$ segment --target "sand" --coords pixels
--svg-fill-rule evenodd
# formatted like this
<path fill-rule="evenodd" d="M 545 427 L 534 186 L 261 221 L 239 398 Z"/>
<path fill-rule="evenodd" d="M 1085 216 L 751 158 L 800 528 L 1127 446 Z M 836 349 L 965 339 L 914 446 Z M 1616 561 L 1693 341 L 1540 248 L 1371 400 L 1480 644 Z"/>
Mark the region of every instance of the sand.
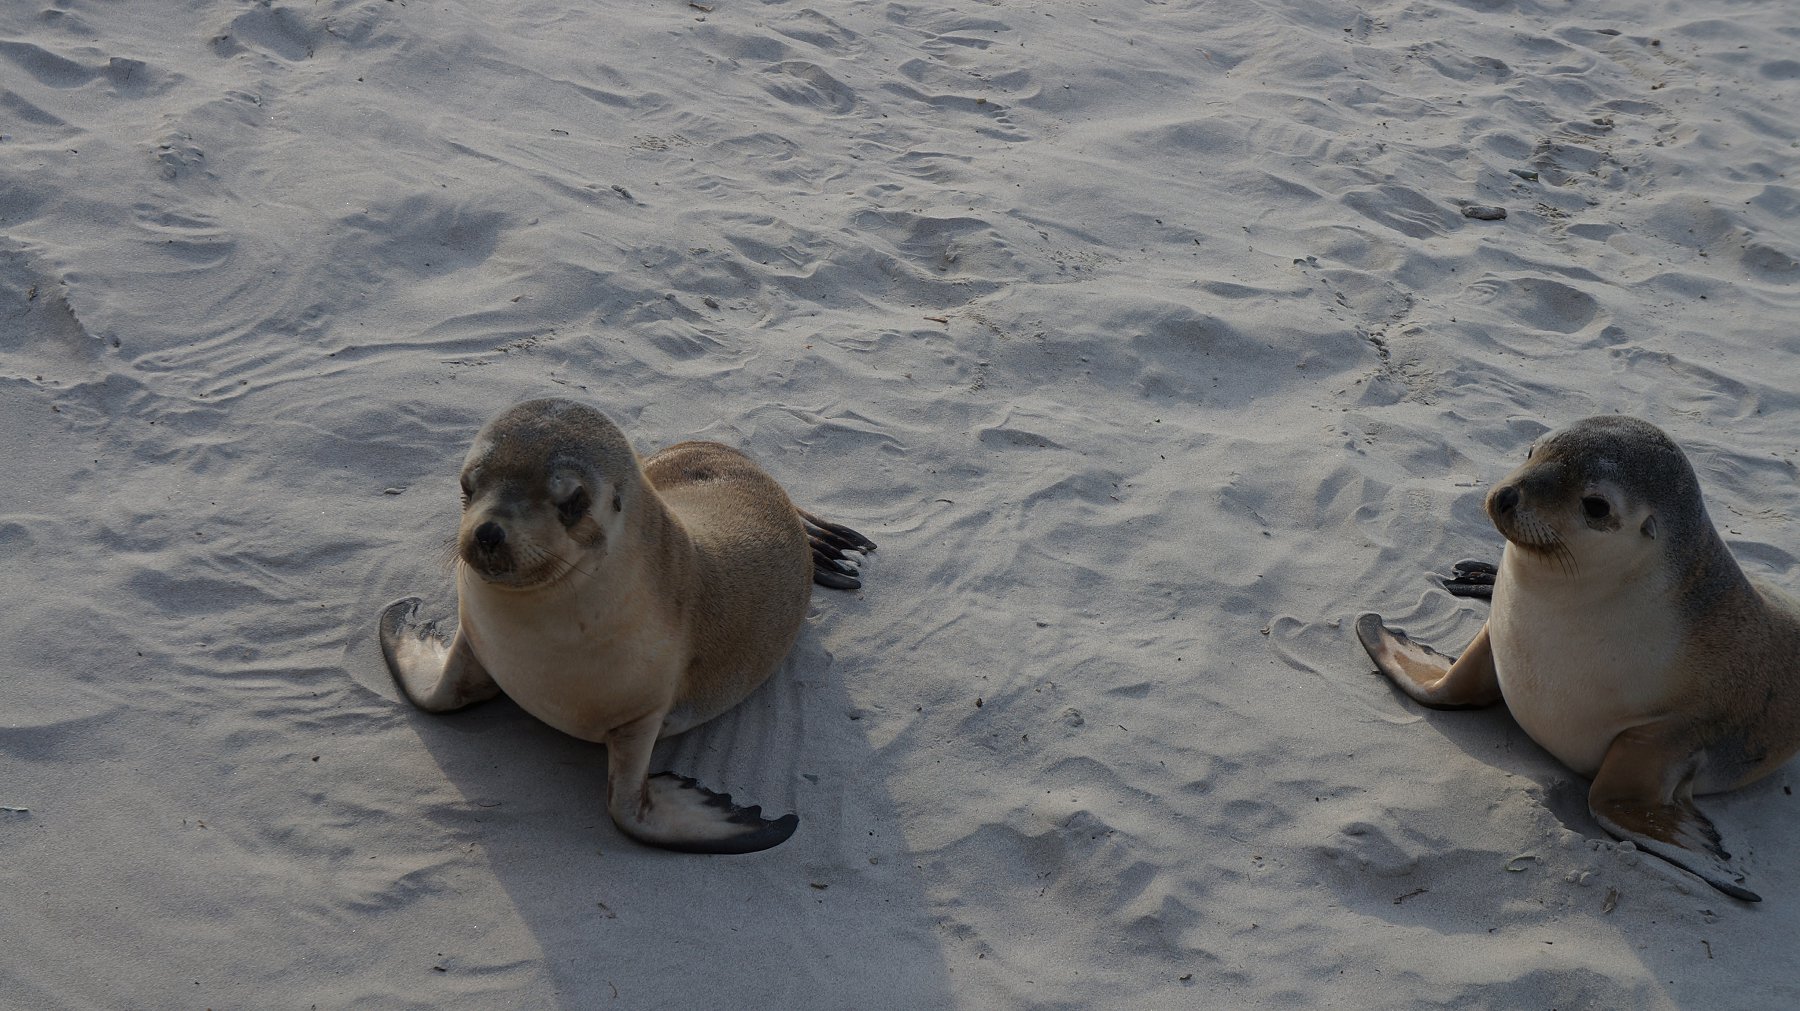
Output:
<path fill-rule="evenodd" d="M 1539 432 L 1593 412 L 1645 416 L 1689 449 L 1722 532 L 1749 571 L 1800 589 L 1794 495 L 1800 258 L 1800 18 L 1773 0 L 1241 0 L 1016 4 L 309 0 L 37 1 L 0 8 L 0 541 L 9 565 L 0 605 L 0 1005 L 24 1008 L 598 1008 L 1785 1007 L 1800 1003 L 1800 807 L 1793 768 L 1705 805 L 1765 903 L 1745 907 L 1663 862 L 1613 845 L 1585 812 L 1585 787 L 1497 711 L 1428 713 L 1373 676 L 1348 620 L 1369 608 L 1452 650 L 1474 635 L 1484 610 L 1437 590 L 1428 573 L 1500 550 L 1479 501 Z M 411 592 L 447 616 L 458 462 L 479 424 L 517 399 L 574 396 L 605 409 L 644 450 L 698 435 L 751 452 L 802 502 L 879 540 L 863 592 L 820 592 L 793 657 L 745 707 L 663 748 L 662 763 L 802 821 L 791 842 L 758 856 L 697 859 L 634 846 L 603 815 L 603 749 L 556 734 L 505 701 L 441 718 L 400 703 L 373 637 L 379 607 Z"/>

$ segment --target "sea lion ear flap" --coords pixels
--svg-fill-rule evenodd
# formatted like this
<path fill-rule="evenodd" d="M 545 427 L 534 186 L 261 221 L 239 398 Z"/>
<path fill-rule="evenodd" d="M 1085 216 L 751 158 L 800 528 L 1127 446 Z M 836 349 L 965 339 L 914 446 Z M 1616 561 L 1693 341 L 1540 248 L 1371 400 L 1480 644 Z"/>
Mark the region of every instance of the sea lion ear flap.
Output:
<path fill-rule="evenodd" d="M 1640 528 L 1642 533 L 1647 537 L 1654 540 L 1657 535 L 1655 516 L 1652 514 L 1646 518 Z"/>

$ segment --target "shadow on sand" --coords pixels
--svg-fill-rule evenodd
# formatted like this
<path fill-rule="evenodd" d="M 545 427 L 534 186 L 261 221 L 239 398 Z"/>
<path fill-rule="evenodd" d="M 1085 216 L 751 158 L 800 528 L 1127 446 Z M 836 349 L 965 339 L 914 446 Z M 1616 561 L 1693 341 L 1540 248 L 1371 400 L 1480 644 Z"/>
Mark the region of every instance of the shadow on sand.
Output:
<path fill-rule="evenodd" d="M 531 940 L 503 947 L 537 949 L 537 968 L 488 955 L 485 971 L 534 978 L 562 1008 L 815 1007 L 951 1007 L 948 973 L 917 871 L 898 856 L 905 849 L 895 806 L 882 784 L 861 778 L 871 758 L 843 678 L 876 675 L 873 662 L 834 663 L 823 642 L 838 619 L 853 630 L 863 602 L 847 594 L 816 592 L 814 617 L 783 667 L 738 708 L 677 738 L 659 743 L 652 769 L 672 769 L 775 815 L 797 810 L 801 821 L 794 837 L 772 850 L 739 856 L 694 856 L 646 848 L 622 836 L 605 814 L 605 747 L 568 737 L 540 723 L 503 697 L 462 712 L 436 716 L 407 708 L 409 725 L 463 803 L 424 809 L 470 857 L 466 873 L 487 875 L 504 890 Z M 365 685 L 388 678 L 372 633 L 350 653 Z M 491 911 L 471 911 L 471 919 L 492 921 Z M 487 888 L 473 881 L 469 901 Z M 371 617 L 384 601 L 370 600 Z"/>

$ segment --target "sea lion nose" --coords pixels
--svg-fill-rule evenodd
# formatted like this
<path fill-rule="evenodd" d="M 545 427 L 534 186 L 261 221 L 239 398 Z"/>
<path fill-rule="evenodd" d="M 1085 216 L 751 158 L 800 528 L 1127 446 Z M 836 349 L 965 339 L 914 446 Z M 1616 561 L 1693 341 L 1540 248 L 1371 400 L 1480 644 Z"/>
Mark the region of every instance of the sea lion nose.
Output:
<path fill-rule="evenodd" d="M 1503 515 L 1512 512 L 1519 502 L 1520 495 L 1516 486 L 1509 485 L 1496 490 L 1492 496 L 1492 505 L 1494 510 Z"/>
<path fill-rule="evenodd" d="M 506 537 L 504 529 L 498 524 L 491 520 L 480 525 L 474 532 L 474 538 L 478 546 L 485 551 L 491 552 L 505 543 Z"/>

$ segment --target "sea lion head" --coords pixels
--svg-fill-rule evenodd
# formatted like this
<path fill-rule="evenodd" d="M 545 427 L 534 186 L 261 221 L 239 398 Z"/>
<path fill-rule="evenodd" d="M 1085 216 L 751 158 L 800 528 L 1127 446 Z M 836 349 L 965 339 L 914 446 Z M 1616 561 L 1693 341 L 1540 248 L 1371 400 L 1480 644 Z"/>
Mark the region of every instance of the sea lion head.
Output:
<path fill-rule="evenodd" d="M 600 412 L 569 400 L 547 399 L 519 403 L 489 422 L 474 439 L 461 471 L 463 511 L 457 542 L 458 558 L 486 583 L 502 589 L 531 590 L 557 583 L 575 572 L 593 573 L 606 556 L 608 545 L 620 539 L 627 511 L 643 487 L 639 461 L 621 431 Z"/>
<path fill-rule="evenodd" d="M 1645 573 L 1668 556 L 1670 545 L 1687 543 L 1700 525 L 1710 529 L 1694 472 L 1681 450 L 1660 430 L 1647 422 L 1623 416 L 1600 416 L 1584 419 L 1540 438 L 1528 449 L 1527 461 L 1495 485 L 1485 499 L 1486 512 L 1500 533 L 1526 556 L 1547 562 L 1568 574 L 1612 574 L 1625 579 Z"/>

